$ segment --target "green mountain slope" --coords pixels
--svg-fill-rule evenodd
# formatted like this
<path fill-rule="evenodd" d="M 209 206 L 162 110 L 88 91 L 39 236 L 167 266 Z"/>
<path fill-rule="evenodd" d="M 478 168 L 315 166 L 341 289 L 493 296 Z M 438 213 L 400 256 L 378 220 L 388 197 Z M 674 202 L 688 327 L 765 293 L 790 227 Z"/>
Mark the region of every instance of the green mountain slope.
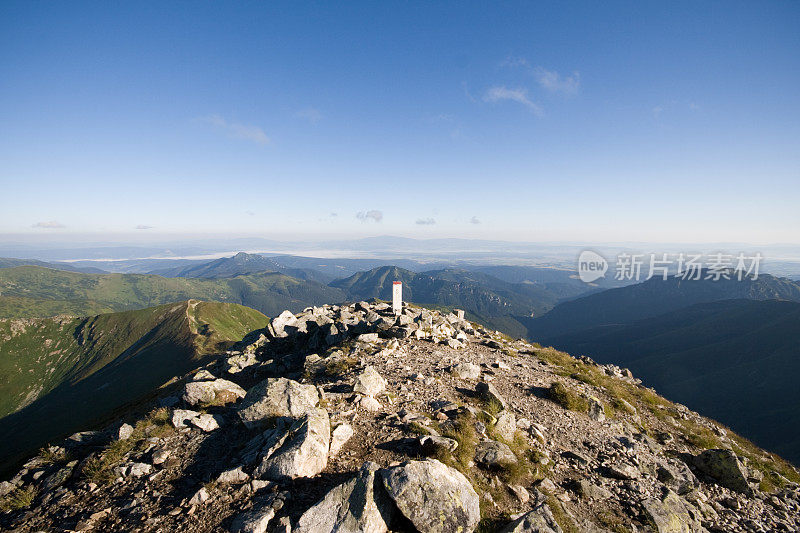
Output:
<path fill-rule="evenodd" d="M 12 268 L 20 266 L 38 266 L 51 269 L 87 273 L 104 273 L 104 271 L 100 269 L 92 267 L 83 267 L 75 266 L 69 263 L 47 262 L 30 259 L 4 258 L 0 258 L 0 269 L 8 268 Z"/>
<path fill-rule="evenodd" d="M 784 278 L 779 278 L 762 273 L 757 279 L 748 278 L 741 281 L 735 279 L 714 281 L 710 280 L 683 280 L 678 277 L 672 277 L 665 280 L 654 278 L 639 284 L 608 290 L 559 304 L 542 317 L 525 321 L 530 338 L 547 342 L 551 338 L 565 334 L 599 326 L 624 324 L 665 313 L 695 304 L 730 299 L 766 300 L 771 299 L 800 301 L 800 284 Z"/>
<path fill-rule="evenodd" d="M 207 355 L 221 351 L 240 340 L 248 333 L 266 326 L 268 319 L 258 311 L 234 304 L 192 300 L 139 310 L 99 315 L 87 318 L 58 317 L 41 319 L 0 319 L 0 416 L 5 416 L 0 422 L 0 465 L 25 450 L 103 420 L 116 409 L 142 398 L 176 375 L 180 375 L 199 365 Z"/>
<path fill-rule="evenodd" d="M 549 339 L 547 343 L 576 354 L 583 354 L 605 363 L 611 362 L 630 368 L 636 375 L 668 397 L 719 420 L 760 445 L 776 451 L 796 464 L 800 463 L 800 389 L 796 384 L 800 371 L 800 303 L 788 301 L 739 299 L 699 304 L 629 324 L 597 327 Z"/>
<path fill-rule="evenodd" d="M 39 317 L 60 314 L 86 315 L 98 312 L 107 312 L 137 309 L 188 299 L 212 300 L 242 304 L 260 311 L 269 316 L 277 315 L 286 308 L 297 312 L 307 306 L 340 301 L 345 297 L 341 291 L 312 281 L 305 281 L 274 272 L 266 272 L 223 279 L 164 278 L 159 276 L 142 274 L 87 274 L 59 271 L 33 266 L 0 269 L 0 318 Z"/>
<path fill-rule="evenodd" d="M 387 266 L 355 274 L 348 278 L 334 281 L 330 285 L 344 291 L 350 300 L 377 298 L 390 300 L 393 281 L 403 281 L 403 299 L 418 304 L 446 308 L 461 308 L 468 312 L 473 318 L 512 335 L 521 336 L 525 334 L 525 328 L 519 323 L 518 318 L 541 313 L 551 308 L 558 300 L 558 296 L 539 285 L 523 283 L 509 283 L 480 272 L 455 269 L 436 270 L 418 273 L 392 266 Z"/>

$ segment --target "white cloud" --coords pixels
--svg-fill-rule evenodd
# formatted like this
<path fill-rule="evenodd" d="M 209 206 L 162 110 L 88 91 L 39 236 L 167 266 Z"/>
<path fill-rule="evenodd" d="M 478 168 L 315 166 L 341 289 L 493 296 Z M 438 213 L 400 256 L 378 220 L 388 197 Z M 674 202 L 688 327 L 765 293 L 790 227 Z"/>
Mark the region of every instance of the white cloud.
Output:
<path fill-rule="evenodd" d="M 233 122 L 229 122 L 219 115 L 212 115 L 201 120 L 225 132 L 231 137 L 250 141 L 261 145 L 265 145 L 269 143 L 270 139 L 260 127 Z"/>
<path fill-rule="evenodd" d="M 41 221 L 36 223 L 32 225 L 33 228 L 52 229 L 58 229 L 65 228 L 66 226 L 56 221 L 53 220 L 49 221 Z"/>
<path fill-rule="evenodd" d="M 664 110 L 664 106 L 658 105 L 652 109 L 652 113 L 655 119 L 659 119 Z"/>
<path fill-rule="evenodd" d="M 370 210 L 365 212 L 360 212 L 356 214 L 356 218 L 363 222 L 373 221 L 377 223 L 382 221 L 383 215 L 382 211 L 376 210 Z"/>
<path fill-rule="evenodd" d="M 526 58 L 518 57 L 508 57 L 500 63 L 500 67 L 512 67 L 510 68 L 519 67 L 528 67 L 529 63 Z"/>
<path fill-rule="evenodd" d="M 488 89 L 484 95 L 483 100 L 487 102 L 514 101 L 523 105 L 536 115 L 543 115 L 542 108 L 528 97 L 527 90 L 523 88 L 508 88 L 504 86 L 495 86 Z"/>
<path fill-rule="evenodd" d="M 140 224 L 135 227 L 135 229 L 140 230 L 148 230 L 153 228 L 153 226 L 145 225 Z"/>
<path fill-rule="evenodd" d="M 435 225 L 436 223 L 435 219 L 431 218 L 426 218 L 424 219 L 417 219 L 415 223 L 415 224 L 420 225 Z"/>
<path fill-rule="evenodd" d="M 320 111 L 312 107 L 308 107 L 301 110 L 295 113 L 295 117 L 306 120 L 311 123 L 315 124 L 320 121 L 323 117 Z"/>
<path fill-rule="evenodd" d="M 472 224 L 479 224 L 482 222 L 475 216 L 474 216 L 468 221 Z"/>
<path fill-rule="evenodd" d="M 553 93 L 559 93 L 567 95 L 572 95 L 577 94 L 580 86 L 580 73 L 574 72 L 570 75 L 563 76 L 554 71 L 549 71 L 541 67 L 536 67 L 533 71 L 534 76 L 541 87 Z"/>

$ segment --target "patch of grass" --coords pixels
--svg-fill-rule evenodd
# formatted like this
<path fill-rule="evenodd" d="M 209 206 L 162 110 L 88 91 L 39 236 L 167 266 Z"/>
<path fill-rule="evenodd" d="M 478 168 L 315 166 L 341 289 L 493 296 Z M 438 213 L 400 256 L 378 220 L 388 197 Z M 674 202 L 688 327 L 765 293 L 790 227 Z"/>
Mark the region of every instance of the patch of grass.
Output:
<path fill-rule="evenodd" d="M 588 412 L 589 404 L 586 398 L 571 390 L 561 382 L 554 382 L 549 389 L 549 395 L 550 399 L 562 407 L 569 410 L 580 412 Z"/>
<path fill-rule="evenodd" d="M 608 510 L 601 510 L 597 515 L 597 517 L 603 526 L 604 526 L 614 533 L 627 533 L 629 530 L 625 525 L 621 518 L 617 515 Z"/>
<path fill-rule="evenodd" d="M 430 428 L 420 423 L 412 421 L 407 426 L 408 430 L 410 433 L 422 436 L 431 435 Z"/>
<path fill-rule="evenodd" d="M 800 472 L 789 463 L 778 456 L 762 450 L 745 438 L 729 431 L 733 451 L 748 459 L 749 466 L 761 472 L 764 476 L 759 488 L 764 492 L 771 492 L 784 487 L 787 481 L 796 483 L 800 483 Z"/>
<path fill-rule="evenodd" d="M 690 419 L 678 419 L 677 421 L 683 433 L 684 439 L 692 445 L 702 449 L 709 449 L 720 448 L 722 444 L 720 438 L 708 428 Z"/>
<path fill-rule="evenodd" d="M 9 512 L 29 507 L 32 504 L 38 493 L 37 489 L 34 486 L 30 485 L 29 486 L 15 489 L 0 500 L 0 511 Z"/>
<path fill-rule="evenodd" d="M 99 484 L 107 484 L 113 481 L 116 477 L 113 470 L 128 454 L 138 449 L 143 449 L 145 445 L 145 440 L 147 436 L 162 437 L 174 431 L 171 424 L 170 413 L 167 408 L 160 408 L 153 411 L 146 417 L 138 421 L 131 436 L 124 440 L 114 440 L 96 457 L 87 462 L 83 470 L 84 475 L 89 479 Z"/>
<path fill-rule="evenodd" d="M 343 357 L 341 358 L 336 358 L 325 363 L 325 368 L 324 373 L 330 377 L 338 377 L 345 374 L 358 364 L 358 359 L 351 357 Z"/>
<path fill-rule="evenodd" d="M 499 413 L 503 411 L 503 406 L 496 398 L 492 398 L 484 402 L 484 409 L 487 413 L 496 418 Z"/>
<path fill-rule="evenodd" d="M 53 446 L 46 446 L 39 450 L 38 457 L 42 459 L 45 464 L 54 464 L 68 461 L 70 458 L 69 453 L 64 450 L 64 448 Z"/>
<path fill-rule="evenodd" d="M 475 530 L 475 533 L 494 533 L 498 531 L 510 521 L 510 516 L 506 514 L 484 518 L 479 522 Z M 482 515 L 487 514 L 482 509 L 481 512 Z"/>
<path fill-rule="evenodd" d="M 539 490 L 545 495 L 548 506 L 553 514 L 555 520 L 565 533 L 581 533 L 579 529 L 571 518 L 567 514 L 560 502 L 554 495 L 540 488 Z"/>

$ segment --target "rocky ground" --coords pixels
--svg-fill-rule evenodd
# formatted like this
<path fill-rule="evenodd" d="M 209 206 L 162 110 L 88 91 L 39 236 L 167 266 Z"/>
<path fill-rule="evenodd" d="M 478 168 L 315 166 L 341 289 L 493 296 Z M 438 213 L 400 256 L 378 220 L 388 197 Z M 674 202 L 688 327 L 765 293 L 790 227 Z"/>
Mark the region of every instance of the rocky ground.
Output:
<path fill-rule="evenodd" d="M 310 309 L 298 316 L 283 312 L 256 342 L 168 385 L 147 416 L 132 416 L 104 430 L 79 433 L 33 458 L 11 479 L 0 484 L 0 528 L 11 531 L 109 531 L 374 532 L 397 531 L 446 532 L 495 531 L 521 532 L 596 531 L 800 531 L 800 476 L 793 467 L 714 422 L 658 396 L 623 369 L 511 339 L 456 316 L 407 306 L 397 318 L 386 303 L 364 303 Z"/>

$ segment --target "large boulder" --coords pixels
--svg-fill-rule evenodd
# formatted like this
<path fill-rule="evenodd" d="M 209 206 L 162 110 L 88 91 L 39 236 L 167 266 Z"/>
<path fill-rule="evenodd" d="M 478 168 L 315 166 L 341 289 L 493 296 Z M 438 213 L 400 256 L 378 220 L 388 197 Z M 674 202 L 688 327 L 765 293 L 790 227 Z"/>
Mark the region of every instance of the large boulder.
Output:
<path fill-rule="evenodd" d="M 642 502 L 646 515 L 655 526 L 658 533 L 688 533 L 705 531 L 701 524 L 693 518 L 686 503 L 681 498 L 671 491 L 666 490 L 661 498 L 655 498 L 647 499 Z"/>
<path fill-rule="evenodd" d="M 423 461 L 410 461 L 393 468 L 381 471 L 383 485 L 401 513 L 420 531 L 428 533 L 468 533 L 474 531 L 480 519 L 479 497 L 465 476 L 456 470 L 447 466 L 435 459 L 428 459 Z"/>
<path fill-rule="evenodd" d="M 270 324 L 275 337 L 281 338 L 288 337 L 289 333 L 284 330 L 288 326 L 297 326 L 298 321 L 294 314 L 288 310 L 284 310 L 280 315 L 272 320 Z"/>
<path fill-rule="evenodd" d="M 537 502 L 534 508 L 530 511 L 524 514 L 501 529 L 499 533 L 563 533 L 545 499 L 542 495 L 537 493 Z"/>
<path fill-rule="evenodd" d="M 395 511 L 393 504 L 380 483 L 375 483 L 375 477 L 379 467 L 375 463 L 366 462 L 354 478 L 334 488 L 319 502 L 306 511 L 301 517 L 295 530 L 298 533 L 332 533 L 336 532 L 383 533 L 388 532 L 388 526 Z"/>
<path fill-rule="evenodd" d="M 752 490 L 748 483 L 747 470 L 733 451 L 725 449 L 710 449 L 704 451 L 692 459 L 693 466 L 700 473 L 714 479 L 719 485 L 747 495 L 752 495 Z"/>
<path fill-rule="evenodd" d="M 475 389 L 478 396 L 486 402 L 493 401 L 498 403 L 502 409 L 507 409 L 507 404 L 504 398 L 494 386 L 493 384 L 485 382 L 479 382 Z"/>
<path fill-rule="evenodd" d="M 387 381 L 375 370 L 373 366 L 367 366 L 361 374 L 357 377 L 353 388 L 354 392 L 362 394 L 366 396 L 373 397 L 378 395 L 386 389 Z"/>
<path fill-rule="evenodd" d="M 471 380 L 476 380 L 480 379 L 481 373 L 481 369 L 479 365 L 468 362 L 463 362 L 455 365 L 450 368 L 450 372 L 458 379 Z"/>
<path fill-rule="evenodd" d="M 234 402 L 241 398 L 245 397 L 245 390 L 235 383 L 224 379 L 216 379 L 212 381 L 193 381 L 186 384 L 184 390 L 182 398 L 189 405 L 211 404 L 220 405 Z"/>
<path fill-rule="evenodd" d="M 263 425 L 275 417 L 289 417 L 298 418 L 315 410 L 319 400 L 319 393 L 313 385 L 302 384 L 286 378 L 269 378 L 248 390 L 239 408 L 238 414 L 243 423 L 250 428 Z"/>
<path fill-rule="evenodd" d="M 319 408 L 311 411 L 291 425 L 286 433 L 281 436 L 268 446 L 261 463 L 254 471 L 254 477 L 267 479 L 276 481 L 301 477 L 311 477 L 321 472 L 327 464 L 330 442 L 330 423 L 328 414 L 325 409 Z"/>

